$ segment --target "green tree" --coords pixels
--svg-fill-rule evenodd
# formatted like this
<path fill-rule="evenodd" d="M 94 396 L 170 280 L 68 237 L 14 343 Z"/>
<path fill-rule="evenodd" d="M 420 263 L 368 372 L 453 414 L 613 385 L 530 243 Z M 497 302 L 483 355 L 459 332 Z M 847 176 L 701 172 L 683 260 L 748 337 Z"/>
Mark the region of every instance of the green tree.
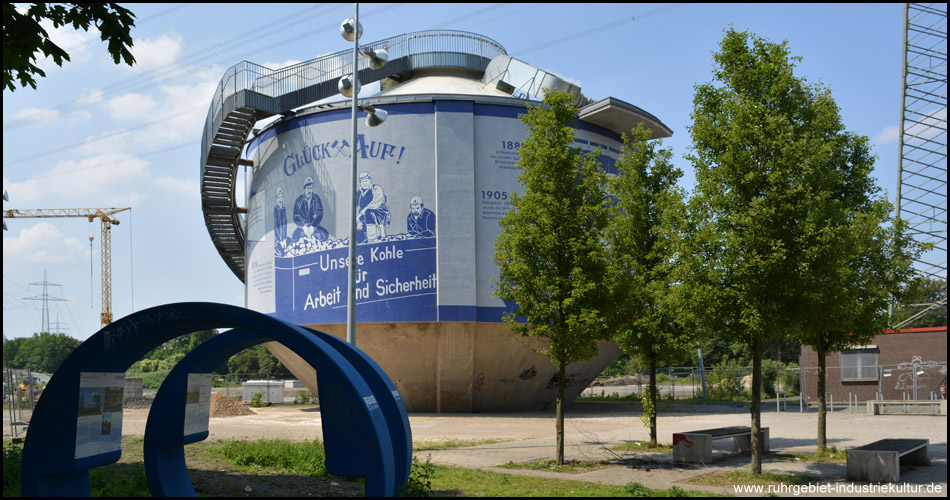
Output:
<path fill-rule="evenodd" d="M 869 179 L 873 159 L 868 151 L 866 138 L 842 133 L 840 160 L 823 163 L 833 171 L 820 173 L 821 187 L 814 190 L 812 210 L 800 233 L 801 244 L 809 258 L 800 265 L 800 282 L 801 286 L 799 336 L 802 343 L 813 348 L 818 358 L 818 414 L 817 447 L 819 452 L 824 452 L 827 445 L 826 403 L 826 356 L 850 346 L 865 344 L 891 326 L 887 307 L 893 297 L 902 303 L 915 274 L 911 262 L 920 252 L 919 246 L 903 231 L 905 223 L 890 218 L 892 207 L 885 199 L 874 196 L 878 190 Z"/>
<path fill-rule="evenodd" d="M 262 345 L 256 345 L 238 353 L 231 357 L 227 363 L 228 372 L 234 374 L 270 374 L 276 376 L 290 376 L 289 370 L 281 364 L 274 355 Z"/>
<path fill-rule="evenodd" d="M 128 373 L 147 373 L 157 371 L 169 371 L 187 354 L 200 344 L 217 334 L 216 329 L 209 329 L 192 332 L 172 339 L 155 348 L 129 368 Z"/>
<path fill-rule="evenodd" d="M 37 372 L 53 374 L 65 359 L 80 345 L 81 341 L 63 334 L 55 334 L 42 332 L 35 334 L 31 337 L 17 338 L 11 340 L 4 345 L 4 363 L 8 368 L 24 369 L 29 368 Z"/>
<path fill-rule="evenodd" d="M 945 279 L 933 278 L 922 278 L 916 282 L 914 287 L 903 302 L 904 308 L 895 310 L 892 320 L 892 324 L 897 325 L 915 315 L 920 315 L 915 319 L 901 328 L 914 328 L 938 326 L 947 326 L 947 311 L 946 307 L 947 293 L 947 283 Z"/>
<path fill-rule="evenodd" d="M 6 2 L 3 6 L 3 84 L 5 89 L 16 91 L 14 79 L 18 79 L 21 87 L 31 86 L 35 90 L 37 86 L 34 76 L 45 77 L 45 72 L 34 64 L 39 54 L 51 58 L 59 66 L 70 59 L 69 54 L 50 40 L 47 32 L 40 24 L 40 20 L 49 19 L 55 28 L 70 24 L 76 29 L 87 31 L 92 24 L 100 31 L 102 41 L 108 41 L 108 51 L 117 65 L 121 60 L 131 66 L 136 61 L 129 50 L 132 46 L 131 29 L 134 25 L 134 13 L 114 3 L 75 3 L 53 4 L 40 3 L 30 4 L 25 13 L 18 12 L 14 4 Z"/>
<path fill-rule="evenodd" d="M 752 356 L 752 471 L 761 474 L 760 412 L 762 388 L 762 344 L 790 333 L 800 310 L 800 266 L 808 260 L 797 240 L 813 200 L 808 175 L 812 163 L 825 161 L 827 108 L 835 106 L 826 93 L 818 92 L 793 73 L 796 57 L 790 57 L 786 42 L 774 43 L 757 36 L 729 28 L 714 55 L 713 82 L 696 85 L 695 90 L 690 160 L 695 168 L 696 188 L 689 204 L 689 231 L 680 254 L 682 264 L 676 272 L 683 283 L 681 301 L 707 329 L 723 332 L 749 346 Z"/>
<path fill-rule="evenodd" d="M 543 339 L 547 345 L 538 352 L 546 356 L 558 369 L 558 380 L 556 409 L 557 463 L 563 465 L 564 445 L 564 398 L 566 367 L 573 362 L 591 358 L 597 354 L 597 341 L 609 335 L 600 310 L 608 299 L 608 287 L 603 286 L 607 265 L 603 240 L 608 208 L 605 193 L 606 175 L 600 167 L 597 154 L 584 154 L 580 149 L 571 147 L 575 139 L 574 122 L 578 114 L 568 94 L 558 91 L 546 92 L 543 106 L 533 107 L 521 118 L 530 130 L 520 149 L 520 181 L 525 194 L 511 193 L 512 208 L 500 221 L 501 233 L 495 244 L 494 260 L 501 272 L 494 295 L 517 305 L 518 310 L 505 315 L 505 321 L 515 334 Z"/>
<path fill-rule="evenodd" d="M 657 398 L 656 375 L 658 361 L 680 359 L 695 341 L 677 320 L 678 315 L 669 302 L 672 281 L 671 272 L 674 265 L 675 243 L 685 207 L 682 191 L 675 185 L 683 173 L 672 165 L 671 149 L 658 149 L 659 143 L 648 141 L 651 133 L 641 125 L 633 131 L 633 137 L 625 135 L 622 153 L 616 164 L 619 174 L 611 180 L 609 190 L 615 202 L 611 210 L 607 235 L 611 287 L 613 291 L 611 314 L 615 328 L 614 338 L 627 353 L 633 353 L 648 364 L 650 375 L 648 407 L 655 409 L 646 417 L 650 433 L 650 446 L 657 446 L 656 407 Z"/>

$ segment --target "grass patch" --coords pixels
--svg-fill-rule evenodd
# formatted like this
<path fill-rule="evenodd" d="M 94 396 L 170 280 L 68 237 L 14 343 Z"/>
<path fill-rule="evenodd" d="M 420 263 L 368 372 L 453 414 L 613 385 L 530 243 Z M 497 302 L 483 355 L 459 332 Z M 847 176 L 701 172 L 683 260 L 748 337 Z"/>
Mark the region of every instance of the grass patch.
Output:
<path fill-rule="evenodd" d="M 748 470 L 735 470 L 732 471 L 694 478 L 688 481 L 692 483 L 705 484 L 719 486 L 748 485 L 795 485 L 806 484 L 814 478 L 804 475 L 768 472 L 763 472 L 760 474 L 754 474 Z"/>
<path fill-rule="evenodd" d="M 91 496 L 96 497 L 150 497 L 151 495 L 143 461 L 132 463 L 116 463 L 101 467 L 94 468 L 89 470 L 89 476 Z"/>
<path fill-rule="evenodd" d="M 234 465 L 247 470 L 256 471 L 267 470 L 283 474 L 301 475 L 315 477 L 329 476 L 325 466 L 325 450 L 322 442 L 318 440 L 306 442 L 296 442 L 274 439 L 272 440 L 244 441 L 224 441 L 213 447 L 208 448 L 209 453 L 224 459 Z"/>
<path fill-rule="evenodd" d="M 665 490 L 656 490 L 644 487 L 638 483 L 630 483 L 624 486 L 609 485 L 570 480 L 562 480 L 540 477 L 489 472 L 478 469 L 468 469 L 459 467 L 435 465 L 431 483 L 434 496 L 479 496 L 502 497 L 621 497 L 642 496 L 651 497 L 674 496 L 708 496 L 709 493 L 685 491 L 676 487 Z"/>
<path fill-rule="evenodd" d="M 127 463 L 117 463 L 89 470 L 89 478 L 91 495 L 101 497 L 134 497 L 151 496 L 141 455 L 141 439 L 138 439 L 138 461 Z M 21 480 L 22 444 L 15 444 L 9 441 L 3 441 L 3 497 L 21 497 Z M 123 443 L 128 449 L 135 450 L 125 438 Z"/>
<path fill-rule="evenodd" d="M 846 450 L 839 450 L 835 447 L 826 448 L 825 453 L 819 453 L 818 451 L 793 455 L 775 455 L 774 458 L 778 460 L 793 461 L 799 461 L 823 463 L 846 463 L 847 459 Z"/>
<path fill-rule="evenodd" d="M 539 460 L 526 463 L 516 463 L 511 461 L 497 467 L 509 469 L 538 470 L 544 470 L 562 473 L 582 473 L 614 466 L 616 465 L 597 461 L 587 461 L 565 460 L 563 465 L 557 465 L 556 460 Z"/>
<path fill-rule="evenodd" d="M 324 456 L 321 442 L 294 442 L 275 440 L 203 442 L 185 446 L 193 482 L 201 496 L 303 496 L 309 493 L 320 496 L 352 496 L 362 494 L 362 484 L 348 482 L 334 477 L 310 479 L 316 467 L 314 458 Z M 563 496 L 608 497 L 707 496 L 702 492 L 688 492 L 676 487 L 664 490 L 654 490 L 637 483 L 620 486 L 491 472 L 464 468 L 420 463 L 414 460 L 412 477 L 404 492 L 414 496 Z M 141 438 L 123 438 L 123 458 L 118 463 L 90 470 L 90 481 L 93 496 L 150 496 L 141 458 Z M 23 446 L 4 441 L 4 497 L 20 496 L 20 465 Z M 257 474 L 234 473 L 227 464 L 250 470 Z M 253 485 L 253 493 L 246 493 L 244 487 L 249 484 Z M 284 475 L 274 478 L 276 473 Z"/>
<path fill-rule="evenodd" d="M 482 439 L 445 439 L 439 440 L 413 441 L 413 451 L 426 451 L 452 449 L 466 447 L 515 441 L 520 440 L 520 438 L 486 438 Z"/>
<path fill-rule="evenodd" d="M 648 441 L 633 441 L 621 444 L 611 448 L 612 450 L 619 451 L 645 452 L 662 453 L 672 453 L 672 445 L 664 444 L 658 444 L 652 448 Z"/>

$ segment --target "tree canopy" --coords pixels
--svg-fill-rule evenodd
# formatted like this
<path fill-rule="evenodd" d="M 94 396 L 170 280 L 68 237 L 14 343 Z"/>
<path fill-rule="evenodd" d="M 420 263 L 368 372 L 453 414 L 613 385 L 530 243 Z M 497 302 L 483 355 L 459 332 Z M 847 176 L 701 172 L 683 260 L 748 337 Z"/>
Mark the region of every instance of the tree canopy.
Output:
<path fill-rule="evenodd" d="M 801 298 L 804 294 L 801 269 L 814 259 L 800 239 L 809 222 L 815 194 L 814 186 L 822 186 L 821 173 L 848 167 L 835 164 L 840 128 L 833 122 L 838 110 L 828 91 L 819 90 L 794 74 L 796 57 L 791 56 L 786 42 L 773 43 L 756 35 L 728 28 L 714 57 L 713 81 L 695 86 L 691 153 L 688 157 L 695 169 L 696 186 L 689 204 L 689 230 L 681 252 L 682 264 L 676 273 L 685 286 L 680 287 L 684 307 L 708 329 L 721 331 L 749 345 L 753 355 L 752 402 L 752 471 L 760 474 L 762 451 L 759 444 L 762 344 L 770 340 L 790 335 L 803 311 Z M 833 191 L 826 196 L 846 196 L 850 193 Z"/>
<path fill-rule="evenodd" d="M 29 368 L 36 372 L 51 374 L 55 372 L 66 358 L 82 343 L 78 340 L 61 333 L 54 334 L 45 332 L 41 332 L 29 337 L 19 337 L 7 340 L 3 345 L 3 363 L 6 368 L 23 369 Z"/>
<path fill-rule="evenodd" d="M 609 259 L 609 271 L 612 300 L 609 312 L 614 326 L 614 338 L 627 353 L 633 353 L 648 364 L 650 373 L 649 403 L 643 406 L 656 408 L 656 370 L 658 361 L 677 359 L 696 341 L 679 320 L 678 313 L 669 300 L 673 285 L 672 270 L 676 262 L 675 242 L 678 237 L 685 210 L 683 193 L 676 183 L 683 173 L 672 165 L 671 149 L 659 149 L 660 143 L 649 140 L 650 132 L 641 126 L 633 131 L 632 137 L 625 134 L 622 152 L 616 164 L 619 174 L 610 180 L 609 189 L 614 202 L 606 237 Z M 655 411 L 648 415 L 651 445 L 657 445 Z"/>
<path fill-rule="evenodd" d="M 590 358 L 597 354 L 597 341 L 608 336 L 607 324 L 600 312 L 608 301 L 608 287 L 603 286 L 607 263 L 603 241 L 608 209 L 605 192 L 606 175 L 600 167 L 597 154 L 585 154 L 578 148 L 574 148 L 576 109 L 569 94 L 559 91 L 548 91 L 541 106 L 531 108 L 521 119 L 529 130 L 520 150 L 520 181 L 525 193 L 511 193 L 512 209 L 500 221 L 501 233 L 496 241 L 494 259 L 501 272 L 494 295 L 517 305 L 517 310 L 506 315 L 505 321 L 515 334 L 544 339 L 546 344 L 540 351 L 558 368 L 557 422 L 558 441 L 557 462 L 563 464 L 563 406 L 566 366 L 573 362 Z"/>
<path fill-rule="evenodd" d="M 70 59 L 69 54 L 50 39 L 48 33 L 39 23 L 43 20 L 50 20 L 55 28 L 71 24 L 73 28 L 87 30 L 94 25 L 101 33 L 101 41 L 108 41 L 108 51 L 117 65 L 122 61 L 131 66 L 136 61 L 129 50 L 133 44 L 130 30 L 134 25 L 134 14 L 129 10 L 114 3 L 72 3 L 54 4 L 38 3 L 30 4 L 25 13 L 20 13 L 12 2 L 3 4 L 3 84 L 5 89 L 16 91 L 15 80 L 19 80 L 20 87 L 38 87 L 34 76 L 45 77 L 45 72 L 34 64 L 40 54 L 51 58 L 59 66 Z"/>

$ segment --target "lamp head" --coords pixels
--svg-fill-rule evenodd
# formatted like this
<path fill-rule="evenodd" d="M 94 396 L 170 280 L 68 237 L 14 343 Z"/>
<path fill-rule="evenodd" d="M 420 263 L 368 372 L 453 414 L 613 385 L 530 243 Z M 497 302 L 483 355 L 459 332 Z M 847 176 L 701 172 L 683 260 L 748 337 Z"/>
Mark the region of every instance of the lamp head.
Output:
<path fill-rule="evenodd" d="M 351 42 L 361 37 L 363 32 L 361 24 L 357 24 L 354 19 L 350 18 L 343 21 L 340 27 L 341 36 L 346 40 Z"/>
<path fill-rule="evenodd" d="M 352 76 L 347 75 L 340 78 L 338 82 L 338 89 L 340 93 L 346 97 L 353 97 L 354 94 L 358 95 L 360 87 L 358 79 L 356 80 L 355 91 L 352 81 Z"/>
<path fill-rule="evenodd" d="M 372 48 L 367 46 L 360 49 L 360 53 L 365 57 L 370 58 L 370 67 L 374 70 L 378 70 L 385 66 L 389 59 L 388 52 L 384 49 L 373 50 Z"/>
<path fill-rule="evenodd" d="M 383 123 L 389 115 L 385 110 L 376 108 L 370 105 L 359 106 L 364 111 L 368 113 L 366 124 L 370 127 L 375 127 Z"/>

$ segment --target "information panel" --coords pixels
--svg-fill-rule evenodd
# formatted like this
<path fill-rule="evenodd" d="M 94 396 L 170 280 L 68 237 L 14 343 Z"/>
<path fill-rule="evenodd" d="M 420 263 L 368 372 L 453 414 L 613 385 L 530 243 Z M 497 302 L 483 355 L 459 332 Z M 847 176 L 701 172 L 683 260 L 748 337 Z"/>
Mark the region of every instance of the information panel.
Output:
<path fill-rule="evenodd" d="M 210 405 L 212 381 L 212 377 L 210 373 L 189 373 L 187 382 L 184 425 L 184 436 L 208 431 L 210 415 Z"/>
<path fill-rule="evenodd" d="M 80 391 L 75 453 L 74 458 L 79 459 L 120 450 L 125 380 L 125 373 L 111 373 L 83 372 L 80 376 Z"/>

